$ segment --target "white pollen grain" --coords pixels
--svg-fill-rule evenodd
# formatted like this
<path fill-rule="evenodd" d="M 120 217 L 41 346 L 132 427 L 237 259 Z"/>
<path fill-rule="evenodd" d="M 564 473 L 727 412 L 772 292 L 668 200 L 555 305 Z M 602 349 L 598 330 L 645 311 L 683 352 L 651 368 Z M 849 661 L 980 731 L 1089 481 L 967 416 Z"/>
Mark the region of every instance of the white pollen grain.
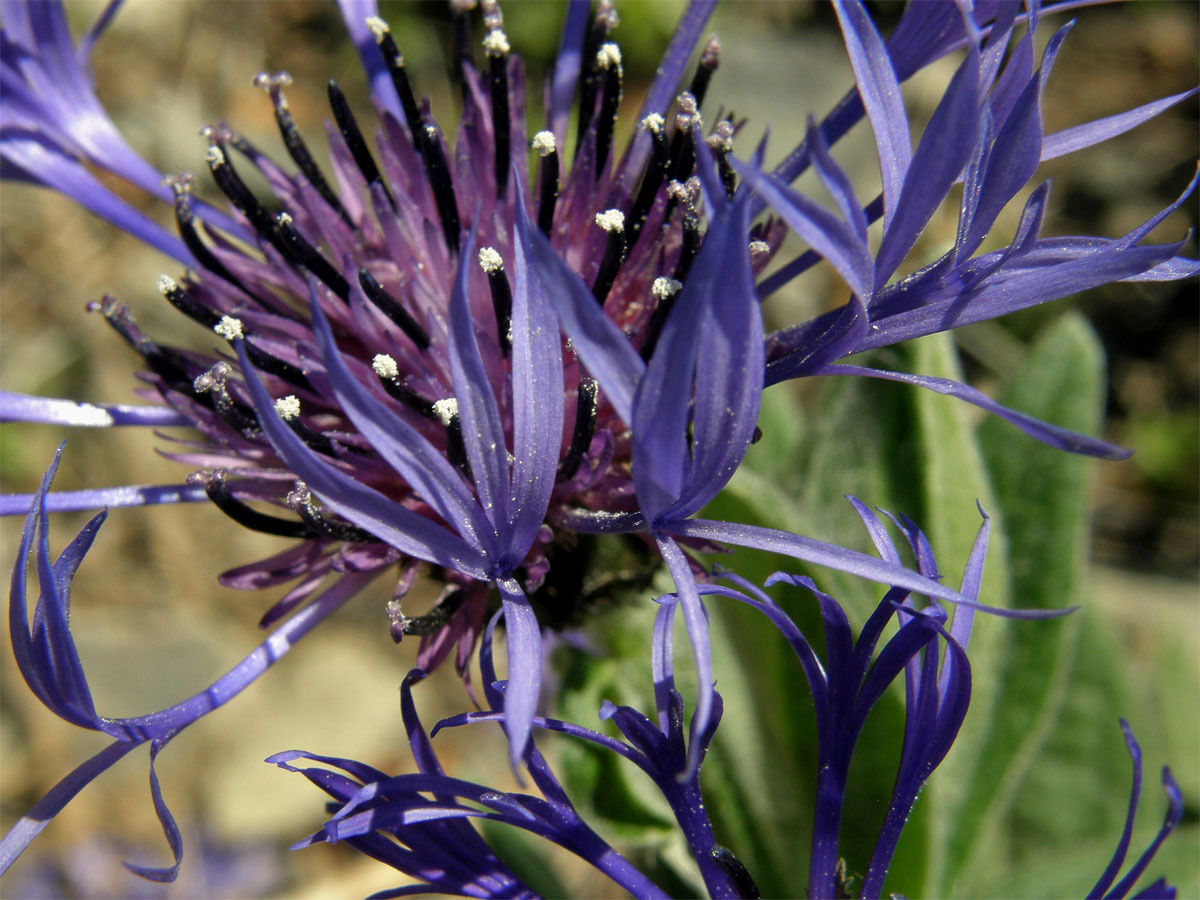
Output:
<path fill-rule="evenodd" d="M 158 279 L 157 288 L 160 293 L 165 295 L 177 289 L 178 285 L 176 281 L 168 275 L 164 274 Z"/>
<path fill-rule="evenodd" d="M 432 405 L 433 412 L 439 419 L 444 426 L 449 427 L 449 426 L 458 413 L 458 404 L 456 398 L 446 398 L 441 400 L 435 401 Z"/>
<path fill-rule="evenodd" d="M 243 326 L 241 320 L 231 316 L 225 315 L 213 327 L 214 332 L 220 336 L 228 340 L 232 340 L 244 337 Z"/>
<path fill-rule="evenodd" d="M 653 282 L 651 288 L 652 295 L 661 301 L 669 298 L 679 291 L 683 286 L 681 281 L 672 278 L 664 277 L 658 277 Z"/>
<path fill-rule="evenodd" d="M 377 375 L 382 378 L 392 379 L 397 378 L 399 374 L 398 365 L 395 359 L 391 356 L 387 354 L 376 354 L 372 361 L 372 368 Z"/>
<path fill-rule="evenodd" d="M 296 418 L 300 415 L 300 400 L 294 395 L 288 395 L 275 401 L 274 408 L 276 412 L 283 421 L 290 421 Z"/>
<path fill-rule="evenodd" d="M 595 222 L 605 231 L 611 233 L 621 233 L 624 229 L 625 216 L 623 212 L 617 209 L 611 209 L 595 215 Z"/>
<path fill-rule="evenodd" d="M 365 18 L 365 23 L 377 41 L 382 41 L 384 36 L 388 34 L 390 30 L 388 25 L 381 17 L 371 16 Z"/>
<path fill-rule="evenodd" d="M 752 256 L 756 256 L 766 254 L 770 252 L 770 245 L 763 241 L 759 240 L 754 240 L 749 242 L 748 249 Z"/>
<path fill-rule="evenodd" d="M 478 263 L 483 271 L 488 274 L 492 274 L 503 269 L 503 261 L 501 255 L 493 247 L 482 247 L 478 253 Z"/>
<path fill-rule="evenodd" d="M 661 133 L 665 126 L 665 119 L 661 114 L 655 113 L 651 113 L 641 120 L 640 126 L 646 131 L 652 134 L 657 134 Z"/>
<path fill-rule="evenodd" d="M 215 145 L 211 145 L 206 152 L 205 158 L 207 163 L 214 166 L 218 166 L 225 163 L 225 156 L 221 148 Z"/>
<path fill-rule="evenodd" d="M 609 42 L 601 46 L 597 54 L 596 63 L 599 68 L 606 70 L 613 67 L 620 68 L 622 61 L 621 53 L 618 44 Z"/>
<path fill-rule="evenodd" d="M 532 148 L 538 152 L 539 156 L 544 157 L 552 153 L 556 152 L 556 141 L 553 132 L 543 130 L 536 133 L 533 137 L 531 143 Z"/>
<path fill-rule="evenodd" d="M 482 44 L 486 54 L 492 57 L 497 57 L 505 55 L 509 53 L 511 48 L 504 30 L 496 29 L 489 32 L 484 39 Z"/>

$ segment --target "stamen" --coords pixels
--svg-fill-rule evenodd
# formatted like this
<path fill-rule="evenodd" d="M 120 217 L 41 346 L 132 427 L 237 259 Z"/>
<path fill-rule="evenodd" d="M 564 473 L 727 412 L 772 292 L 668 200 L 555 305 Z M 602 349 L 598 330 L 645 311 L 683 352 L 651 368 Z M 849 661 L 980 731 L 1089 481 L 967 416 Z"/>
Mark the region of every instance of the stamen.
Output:
<path fill-rule="evenodd" d="M 455 255 L 459 248 L 460 219 L 449 167 L 440 143 L 435 135 L 430 135 L 417 103 L 405 68 L 403 56 L 399 51 L 387 25 L 383 20 L 371 16 L 367 22 L 375 37 L 401 103 L 414 148 L 422 160 L 424 169 L 432 189 L 447 246 Z"/>
<path fill-rule="evenodd" d="M 559 467 L 559 475 L 562 480 L 568 480 L 575 475 L 594 437 L 597 418 L 597 383 L 593 378 L 585 376 L 580 379 L 577 391 L 576 417 L 571 440 L 567 453 Z"/>
<path fill-rule="evenodd" d="M 498 329 L 498 340 L 503 355 L 507 357 L 511 347 L 511 322 L 512 300 L 511 290 L 505 273 L 501 256 L 494 248 L 486 247 L 480 250 L 478 256 L 479 264 L 487 276 Z"/>
<path fill-rule="evenodd" d="M 286 497 L 289 507 L 296 511 L 309 529 L 317 534 L 338 540 L 359 543 L 377 543 L 378 539 L 366 531 L 351 524 L 331 521 L 325 518 L 316 505 L 308 488 L 303 482 L 297 481 L 294 490 Z"/>
<path fill-rule="evenodd" d="M 400 379 L 398 366 L 396 360 L 388 354 L 377 354 L 372 360 L 372 367 L 384 388 L 390 396 L 426 419 L 440 421 L 439 416 L 434 412 L 433 405 Z"/>
<path fill-rule="evenodd" d="M 624 215 L 620 210 L 613 209 L 595 215 L 595 222 L 609 234 L 605 253 L 593 285 L 593 295 L 602 306 L 611 288 L 626 252 L 626 242 L 624 228 Z"/>
<path fill-rule="evenodd" d="M 468 11 L 476 5 L 474 0 L 451 0 L 450 5 L 453 23 L 453 50 L 451 60 L 452 79 L 459 85 L 465 96 L 468 90 L 464 73 L 466 66 L 475 66 L 471 47 Z"/>
<path fill-rule="evenodd" d="M 211 399 L 214 410 L 230 428 L 246 437 L 257 434 L 261 431 L 253 411 L 235 401 L 227 389 L 225 382 L 232 372 L 232 367 L 227 363 L 222 361 L 215 364 L 194 379 L 192 386 L 197 395 L 207 394 Z"/>
<path fill-rule="evenodd" d="M 714 152 L 724 190 L 728 199 L 732 200 L 735 194 L 737 185 L 736 175 L 729 160 L 729 156 L 732 150 L 733 126 L 729 121 L 723 120 L 717 124 L 714 134 L 709 136 L 706 141 Z"/>
<path fill-rule="evenodd" d="M 363 268 L 359 270 L 359 282 L 367 299 L 389 318 L 414 344 L 420 350 L 425 351 L 430 345 L 430 339 L 427 333 L 405 309 L 402 305 L 387 292 L 367 269 Z"/>
<path fill-rule="evenodd" d="M 665 120 L 660 114 L 652 113 L 642 120 L 641 125 L 652 137 L 652 156 L 643 175 L 640 187 L 629 215 L 628 245 L 631 249 L 636 245 L 638 238 L 669 169 L 670 154 L 665 135 Z"/>
<path fill-rule="evenodd" d="M 595 112 L 599 81 L 599 72 L 597 64 L 597 55 L 601 46 L 607 42 L 610 34 L 619 21 L 611 0 L 600 0 L 592 26 L 588 31 L 582 52 L 582 58 L 585 62 L 579 81 L 579 109 L 577 138 L 574 153 L 576 159 L 583 146 Z"/>
<path fill-rule="evenodd" d="M 434 413 L 444 426 L 449 428 L 454 421 L 458 419 L 458 404 L 456 398 L 444 398 L 436 401 L 431 405 Z"/>
<path fill-rule="evenodd" d="M 257 233 L 268 241 L 286 258 L 290 260 L 293 255 L 278 234 L 274 219 L 266 210 L 237 174 L 228 157 L 218 143 L 212 143 L 206 154 L 206 161 L 216 183 L 229 200 L 245 215 Z M 217 140 L 218 136 L 209 129 L 210 140 Z"/>
<path fill-rule="evenodd" d="M 759 256 L 765 254 L 769 254 L 771 251 L 770 245 L 766 242 L 761 240 L 751 240 L 748 245 L 748 250 L 751 256 Z"/>
<path fill-rule="evenodd" d="M 227 473 L 223 470 L 201 470 L 188 476 L 187 483 L 192 486 L 202 487 L 210 500 L 222 512 L 234 521 L 248 529 L 271 535 L 293 538 L 309 538 L 314 536 L 305 523 L 271 516 L 258 511 L 232 496 L 226 483 Z"/>
<path fill-rule="evenodd" d="M 282 212 L 275 219 L 281 239 L 288 249 L 290 257 L 324 284 L 345 303 L 349 303 L 349 285 L 342 276 L 296 229 L 292 218 L 288 213 Z"/>
<path fill-rule="evenodd" d="M 199 400 L 207 406 L 207 398 L 197 397 L 193 389 L 192 380 L 187 374 L 181 356 L 174 351 L 160 346 L 139 329 L 127 305 L 106 294 L 100 302 L 89 302 L 86 307 L 89 312 L 100 312 L 108 323 L 143 359 L 149 368 L 169 387 Z"/>
<path fill-rule="evenodd" d="M 335 80 L 331 79 L 328 83 L 328 95 L 332 111 L 340 132 L 365 180 L 369 183 L 379 183 L 393 210 L 396 209 L 394 198 L 384 181 L 360 131 L 355 118 L 343 94 Z"/>
<path fill-rule="evenodd" d="M 623 72 L 619 47 L 614 43 L 609 42 L 602 45 L 597 53 L 596 62 L 597 69 L 601 71 L 603 81 L 601 101 L 596 128 L 596 145 L 597 149 L 595 174 L 598 180 L 605 168 L 611 151 L 613 131 L 622 94 L 622 86 Z"/>
<path fill-rule="evenodd" d="M 700 128 L 702 124 L 696 99 L 689 91 L 679 95 L 677 102 L 678 107 L 675 119 L 676 129 L 672 139 L 670 151 L 671 161 L 669 174 L 671 179 L 680 181 L 691 175 L 695 165 L 694 152 L 690 132 L 695 128 Z"/>
<path fill-rule="evenodd" d="M 176 281 L 165 273 L 158 281 L 157 288 L 162 296 L 175 308 L 195 321 L 208 328 L 212 329 L 220 322 L 222 317 L 192 297 L 189 293 L 182 289 Z"/>
<path fill-rule="evenodd" d="M 252 298 L 254 297 L 245 287 L 216 257 L 200 237 L 195 221 L 195 215 L 191 205 L 190 186 L 195 179 L 193 175 L 185 172 L 177 176 L 168 176 L 164 181 L 173 191 L 175 199 L 174 210 L 177 229 L 184 243 L 202 267 L 228 282 Z"/>
<path fill-rule="evenodd" d="M 494 169 L 498 200 L 504 197 L 508 179 L 508 172 L 511 161 L 511 126 L 509 100 L 508 67 L 510 48 L 506 35 L 500 27 L 489 31 L 482 44 L 488 59 L 495 162 Z"/>
<path fill-rule="evenodd" d="M 549 238 L 553 225 L 553 219 L 559 188 L 559 161 L 554 134 L 549 131 L 541 131 L 533 136 L 532 146 L 538 153 L 541 159 L 541 182 L 538 209 L 538 227 Z"/>
<path fill-rule="evenodd" d="M 719 66 L 721 46 L 719 38 L 714 34 L 709 39 L 700 57 L 698 66 L 688 91 L 694 98 L 697 106 L 701 105 L 713 74 Z"/>
<path fill-rule="evenodd" d="M 387 603 L 387 613 L 391 622 L 391 634 L 394 641 L 399 643 L 404 636 L 424 636 L 433 633 L 445 625 L 461 606 L 467 592 L 457 586 L 448 586 L 443 592 L 435 606 L 426 614 L 414 617 L 406 617 L 401 610 L 401 600 L 394 599 Z"/>
<path fill-rule="evenodd" d="M 294 395 L 288 395 L 279 399 L 274 402 L 274 408 L 279 417 L 286 422 L 291 422 L 300 416 L 300 400 Z"/>
<path fill-rule="evenodd" d="M 652 284 L 651 293 L 658 300 L 646 329 L 646 335 L 639 353 L 642 359 L 649 362 L 668 316 L 675 303 L 675 299 L 682 288 L 682 282 L 673 278 L 659 277 Z"/>
<path fill-rule="evenodd" d="M 281 88 L 293 83 L 289 73 L 281 71 L 272 75 L 262 71 L 253 80 L 254 85 L 267 91 L 273 104 L 277 124 L 289 155 L 309 182 L 329 205 L 352 230 L 356 227 L 310 153 L 296 126 Z"/>

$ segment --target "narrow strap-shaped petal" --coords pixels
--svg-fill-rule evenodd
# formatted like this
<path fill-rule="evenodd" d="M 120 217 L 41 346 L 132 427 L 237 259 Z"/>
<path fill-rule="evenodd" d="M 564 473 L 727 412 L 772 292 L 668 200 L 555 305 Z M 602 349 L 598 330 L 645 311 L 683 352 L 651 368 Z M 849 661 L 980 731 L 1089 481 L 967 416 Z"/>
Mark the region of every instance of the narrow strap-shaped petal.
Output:
<path fill-rule="evenodd" d="M 907 173 L 894 216 L 886 226 L 875 267 L 875 284 L 879 287 L 888 281 L 914 244 L 921 231 L 959 177 L 971 155 L 977 133 L 979 58 L 977 50 L 971 47 L 926 127 Z"/>
<path fill-rule="evenodd" d="M 440 525 L 398 504 L 340 471 L 313 452 L 279 417 L 272 401 L 248 360 L 243 342 L 239 339 L 235 343 L 247 385 L 254 402 L 260 424 L 275 450 L 294 473 L 329 506 L 349 521 L 406 554 L 453 568 L 471 577 L 486 578 L 483 561 L 479 553 L 460 538 Z"/>
<path fill-rule="evenodd" d="M 449 303 L 449 321 L 450 331 L 449 352 L 452 377 L 465 450 L 483 511 L 498 536 L 508 530 L 511 483 L 505 434 L 491 380 L 480 355 L 470 303 L 470 275 L 475 266 L 473 231 L 459 257 L 457 272 Z"/>
<path fill-rule="evenodd" d="M 874 133 L 883 186 L 885 230 L 889 227 L 898 209 L 906 176 L 912 160 L 912 148 L 907 117 L 896 74 L 886 47 L 874 24 L 859 0 L 836 0 L 834 6 L 854 71 L 856 84 Z"/>
<path fill-rule="evenodd" d="M 659 727 L 664 735 L 668 733 L 668 705 L 670 696 L 675 689 L 673 647 L 673 636 L 674 614 L 678 604 L 678 599 L 670 594 L 659 599 L 659 605 L 655 619 L 652 642 L 652 668 L 655 698 Z"/>
<path fill-rule="evenodd" d="M 0 840 L 0 875 L 4 874 L 12 864 L 46 826 L 79 792 L 110 767 L 140 744 L 119 740 L 112 743 L 77 767 L 59 782 L 30 809 Z"/>
<path fill-rule="evenodd" d="M 1166 110 L 1200 92 L 1200 88 L 1194 88 L 1190 90 L 1167 96 L 1127 111 L 1062 130 L 1046 136 L 1043 140 L 1041 160 L 1046 161 L 1095 145 L 1130 130 L 1159 115 Z"/>
<path fill-rule="evenodd" d="M 337 348 L 327 319 L 321 307 L 314 283 L 310 280 L 310 305 L 314 334 L 326 368 L 330 384 L 339 404 L 358 430 L 376 450 L 448 524 L 479 552 L 494 547 L 490 527 L 459 473 L 435 447 L 421 434 L 369 393 L 352 375 Z"/>
<path fill-rule="evenodd" d="M 167 427 L 192 425 L 191 420 L 166 406 L 137 406 L 117 404 L 90 404 L 60 399 L 39 397 L 0 390 L 0 422 L 30 422 L 68 426 L 97 427 L 124 426 Z"/>
<path fill-rule="evenodd" d="M 692 648 L 697 674 L 697 703 L 690 725 L 686 769 L 679 776 L 686 780 L 694 777 L 698 769 L 703 749 L 699 736 L 707 730 L 713 711 L 714 680 L 708 619 L 699 595 L 695 580 L 686 557 L 676 542 L 665 536 L 656 536 L 656 542 L 672 576 L 683 612 L 685 625 Z"/>
<path fill-rule="evenodd" d="M 1087 895 L 1088 900 L 1094 900 L 1103 896 L 1115 879 L 1122 866 L 1130 844 L 1136 812 L 1139 803 L 1142 781 L 1142 752 L 1129 724 L 1125 719 L 1121 718 L 1119 722 L 1123 732 L 1127 750 L 1132 764 L 1132 775 L 1130 799 L 1122 832 L 1115 852 L 1104 872 Z"/>
<path fill-rule="evenodd" d="M 1108 442 L 1049 424 L 1001 405 L 976 389 L 950 379 L 872 369 L 865 367 L 841 364 L 833 364 L 807 374 L 814 375 L 856 375 L 910 384 L 966 401 L 1000 417 L 1042 443 L 1072 452 L 1109 460 L 1128 459 L 1134 452 Z"/>
<path fill-rule="evenodd" d="M 495 584 L 500 592 L 507 636 L 508 658 L 508 677 L 504 695 L 504 725 L 510 746 L 510 760 L 514 773 L 519 772 L 519 766 L 531 733 L 532 722 L 540 696 L 542 656 L 540 629 L 529 600 L 514 579 L 498 579 Z"/>
<path fill-rule="evenodd" d="M 523 559 L 542 524 L 554 485 L 558 460 L 562 449 L 564 416 L 561 398 L 563 388 L 562 343 L 549 285 L 542 279 L 543 269 L 529 264 L 532 227 L 525 209 L 523 192 L 517 191 L 516 238 L 514 245 L 516 275 L 512 301 L 512 389 L 513 453 L 511 497 L 512 525 L 506 550 L 514 566 Z"/>
<path fill-rule="evenodd" d="M 46 498 L 45 510 L 50 513 L 95 510 L 103 508 L 130 507 L 177 503 L 204 502 L 208 499 L 204 489 L 187 485 L 131 485 L 125 486 L 49 493 Z M 25 514 L 32 505 L 35 495 L 29 494 L 0 494 L 0 516 Z"/>
<path fill-rule="evenodd" d="M 845 572 L 890 586 L 904 587 L 916 593 L 985 611 L 1001 617 L 1028 619 L 1058 618 L 1074 611 L 1075 607 L 1045 610 L 1010 610 L 972 602 L 956 591 L 903 568 L 846 548 L 809 538 L 770 528 L 702 519 L 690 519 L 671 523 L 667 533 L 677 537 L 694 537 L 787 555 L 799 560 Z"/>
<path fill-rule="evenodd" d="M 590 10 L 590 0 L 570 0 L 560 40 L 560 44 L 548 89 L 547 117 L 550 131 L 554 134 L 557 147 L 564 148 L 568 122 L 581 68 L 582 54 Z"/>
<path fill-rule="evenodd" d="M 1182 820 L 1184 811 L 1184 803 L 1183 794 L 1169 768 L 1164 766 L 1162 772 L 1162 787 L 1168 798 L 1168 808 L 1160 829 L 1151 843 L 1120 882 L 1105 896 L 1109 898 L 1121 898 L 1127 895 L 1149 865 L 1161 845 Z"/>

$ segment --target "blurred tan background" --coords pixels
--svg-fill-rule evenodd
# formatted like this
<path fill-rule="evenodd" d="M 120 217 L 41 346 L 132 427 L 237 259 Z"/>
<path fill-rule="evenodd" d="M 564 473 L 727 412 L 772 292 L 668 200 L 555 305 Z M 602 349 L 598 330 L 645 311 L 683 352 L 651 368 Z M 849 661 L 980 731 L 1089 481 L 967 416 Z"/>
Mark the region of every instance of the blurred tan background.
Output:
<path fill-rule="evenodd" d="M 415 642 L 393 646 L 382 607 L 392 590 L 385 578 L 324 626 L 241 698 L 186 732 L 159 760 L 164 791 L 186 834 L 194 838 L 200 822 L 217 843 L 269 851 L 297 840 L 321 823 L 322 795 L 304 781 L 260 762 L 268 754 L 292 747 L 360 759 L 394 773 L 409 766 L 399 714 L 399 682 L 414 661 Z M 332 3 L 130 1 L 94 55 L 98 92 L 132 146 L 164 172 L 197 171 L 201 195 L 211 198 L 198 128 L 223 119 L 279 159 L 284 157 L 267 100 L 250 82 L 256 71 L 286 68 L 296 81 L 287 94 L 295 119 L 321 160 L 326 78 L 336 77 L 366 119 L 361 71 Z M 112 716 L 144 713 L 189 695 L 241 658 L 257 640 L 256 621 L 281 591 L 250 595 L 217 586 L 217 573 L 276 552 L 287 542 L 239 529 L 207 504 L 113 511 L 75 585 L 73 621 L 99 710 Z M 1182 286 L 1117 286 L 1084 300 L 1113 354 L 1110 437 L 1139 446 L 1133 463 L 1100 466 L 1097 594 L 1116 608 L 1132 593 L 1192 634 L 1200 630 L 1198 607 L 1198 340 L 1195 284 Z M 84 304 L 109 291 L 128 303 L 148 334 L 187 346 L 208 347 L 198 329 L 161 302 L 154 281 L 179 267 L 50 192 L 5 183 L 0 194 L 0 382 L 9 390 L 99 402 L 132 402 L 134 355 Z M 748 142 L 768 123 L 776 160 L 796 141 L 808 112 L 823 114 L 852 82 L 830 12 L 820 4 L 727 3 L 713 21 L 726 50 L 706 107 L 711 118 L 719 104 L 749 118 Z M 1059 59 L 1045 107 L 1049 131 L 1112 113 L 1196 84 L 1197 5 L 1181 2 L 1085 11 Z M 1109 144 L 1044 168 L 1055 180 L 1055 212 L 1046 232 L 1120 235 L 1167 203 L 1187 181 L 1196 151 L 1195 102 Z M 129 842 L 134 861 L 161 865 L 168 856 L 149 802 L 143 751 L 86 790 L 47 830 L 6 883 L 49 858 L 74 858 L 115 898 L 131 890 L 113 855 L 79 850 L 100 832 Z M 105 742 L 53 718 L 30 695 L 6 650 L 0 653 L 0 811 L 5 829 L 62 775 Z M 278 870 L 251 852 L 245 878 L 227 889 L 184 879 L 168 896 L 352 897 L 399 884 L 398 875 L 341 847 L 287 855 Z M 187 472 L 153 453 L 157 441 L 145 430 L 71 430 L 56 488 L 182 481 Z M 452 132 L 456 111 L 441 55 L 449 33 L 442 3 L 413 3 L 384 8 L 420 94 L 429 94 L 442 125 Z M 618 3 L 628 85 L 622 113 L 631 117 L 682 4 Z M 10 424 L 0 429 L 3 490 L 32 491 L 63 434 L 52 428 Z M 1000 378 L 1019 355 L 1019 340 L 1039 323 L 1036 314 L 1013 324 L 979 326 L 962 336 L 969 370 L 983 385 Z M 510 41 L 527 58 L 533 86 L 556 46 L 561 6 L 523 1 L 505 5 Z M 477 730 L 466 741 L 445 735 L 437 745 L 447 763 L 469 774 L 503 771 L 500 735 Z M 770 310 L 787 322 L 830 301 L 840 286 L 818 269 L 797 282 Z M 417 690 L 427 724 L 466 705 L 451 671 Z M 905 87 L 917 120 L 928 116 L 954 63 L 946 61 Z M 871 181 L 870 135 L 861 127 L 847 140 L 846 157 Z M 1195 223 L 1194 199 L 1155 234 L 1173 240 Z M 57 516 L 51 544 L 61 549 L 86 517 Z M 115 183 L 114 188 L 166 225 L 171 211 Z M 89 24 L 100 4 L 80 1 L 69 5 L 75 35 Z M 0 531 L 5 566 L 14 556 L 21 523 L 9 520 Z M 936 225 L 951 239 L 956 211 L 945 209 Z M 608 883 L 580 880 L 581 894 L 610 891 Z M 1005 212 L 997 231 L 1010 234 L 1020 207 Z"/>

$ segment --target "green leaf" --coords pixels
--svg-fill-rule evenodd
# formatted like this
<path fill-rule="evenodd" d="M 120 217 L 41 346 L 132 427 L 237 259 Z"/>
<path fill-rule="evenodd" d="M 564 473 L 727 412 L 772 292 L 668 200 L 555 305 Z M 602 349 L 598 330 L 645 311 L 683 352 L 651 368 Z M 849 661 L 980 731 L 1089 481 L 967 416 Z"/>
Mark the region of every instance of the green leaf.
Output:
<path fill-rule="evenodd" d="M 1013 852 L 1008 815 L 1023 779 L 1038 765 L 1047 737 L 1072 696 L 1071 672 L 1082 619 L 1076 614 L 1064 621 L 1007 623 L 999 667 L 991 676 L 1003 689 L 989 715 L 973 773 L 963 782 L 968 791 L 954 822 L 941 881 L 931 886 L 931 893 L 971 895 L 996 882 Z M 1088 534 L 1089 460 L 1038 444 L 994 416 L 981 423 L 979 434 L 999 506 L 1007 527 L 1012 597 L 1023 607 L 1059 608 L 1084 601 Z M 1099 426 L 1104 379 L 1101 350 L 1088 325 L 1079 316 L 1067 315 L 1053 323 L 1037 338 L 1023 366 L 1001 397 L 1001 402 L 1045 420 L 1086 433 L 1095 433 Z"/>

